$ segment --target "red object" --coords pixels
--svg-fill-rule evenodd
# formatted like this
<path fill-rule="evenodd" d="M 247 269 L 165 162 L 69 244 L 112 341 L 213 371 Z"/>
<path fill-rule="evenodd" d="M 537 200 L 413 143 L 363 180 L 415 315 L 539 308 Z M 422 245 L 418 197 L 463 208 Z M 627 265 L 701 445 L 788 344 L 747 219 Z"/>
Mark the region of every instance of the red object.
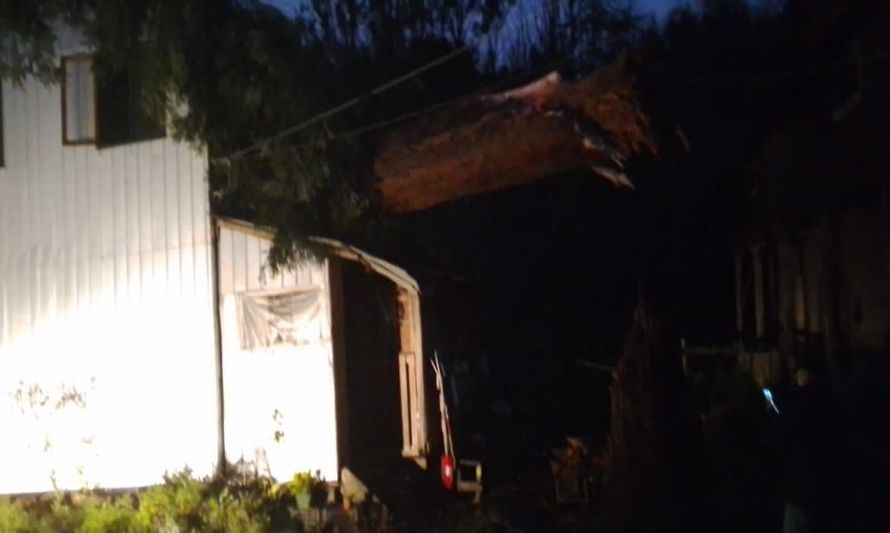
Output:
<path fill-rule="evenodd" d="M 454 457 L 447 455 L 443 455 L 441 458 L 441 472 L 443 484 L 445 488 L 450 490 L 454 487 L 455 465 Z"/>

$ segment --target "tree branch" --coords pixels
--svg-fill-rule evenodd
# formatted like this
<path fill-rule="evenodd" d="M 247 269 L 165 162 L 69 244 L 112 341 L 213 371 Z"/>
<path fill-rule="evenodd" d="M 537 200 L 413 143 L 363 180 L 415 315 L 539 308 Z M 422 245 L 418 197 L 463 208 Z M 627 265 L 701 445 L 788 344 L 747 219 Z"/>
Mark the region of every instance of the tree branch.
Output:
<path fill-rule="evenodd" d="M 624 162 L 635 154 L 646 152 L 655 154 L 648 118 L 640 109 L 635 79 L 625 60 L 621 60 L 576 83 L 564 83 L 556 72 L 523 87 L 502 93 L 470 98 L 390 132 L 380 143 L 374 163 L 377 185 L 384 208 L 393 212 L 418 211 L 463 197 L 531 183 L 559 172 L 585 167 L 618 186 L 632 186 L 623 169 Z"/>

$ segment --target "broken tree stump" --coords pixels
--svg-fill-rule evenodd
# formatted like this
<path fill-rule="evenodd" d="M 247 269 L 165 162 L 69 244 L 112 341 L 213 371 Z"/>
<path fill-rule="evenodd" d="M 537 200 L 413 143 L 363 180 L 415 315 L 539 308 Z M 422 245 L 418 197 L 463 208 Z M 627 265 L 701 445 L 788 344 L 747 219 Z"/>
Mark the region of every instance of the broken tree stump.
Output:
<path fill-rule="evenodd" d="M 693 412 L 682 372 L 678 341 L 669 334 L 664 322 L 657 318 L 651 307 L 641 304 L 635 311 L 634 322 L 626 341 L 625 352 L 614 373 L 611 389 L 611 429 L 606 448 L 603 500 L 604 521 L 610 533 L 643 533 L 669 531 L 707 531 L 709 505 L 705 500 L 706 481 L 700 425 Z"/>

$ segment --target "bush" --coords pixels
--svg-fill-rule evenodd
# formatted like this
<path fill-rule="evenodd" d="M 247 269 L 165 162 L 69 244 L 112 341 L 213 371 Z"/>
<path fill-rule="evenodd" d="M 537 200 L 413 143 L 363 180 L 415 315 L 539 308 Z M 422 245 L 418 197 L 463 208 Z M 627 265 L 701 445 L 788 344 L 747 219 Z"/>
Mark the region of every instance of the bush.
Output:
<path fill-rule="evenodd" d="M 103 499 L 89 493 L 78 504 L 82 518 L 80 525 L 70 524 L 71 529 L 84 533 L 136 533 L 148 530 L 138 526 L 136 518 L 136 511 L 130 497 L 120 497 L 113 499 Z M 57 504 L 56 509 L 61 510 L 61 506 Z M 77 517 L 77 512 L 72 514 Z"/>
<path fill-rule="evenodd" d="M 40 531 L 39 525 L 33 521 L 30 515 L 19 503 L 7 498 L 0 498 L 0 531 L 20 533 L 27 533 Z"/>
<path fill-rule="evenodd" d="M 296 495 L 285 485 L 278 484 L 269 478 L 252 476 L 215 480 L 197 480 L 187 471 L 166 478 L 164 484 L 141 492 L 116 496 L 85 492 L 53 495 L 26 499 L 0 498 L 0 531 L 7 533 L 41 533 L 60 532 L 83 533 L 222 532 L 235 531 L 248 533 L 285 532 L 299 533 L 304 531 L 297 512 Z"/>

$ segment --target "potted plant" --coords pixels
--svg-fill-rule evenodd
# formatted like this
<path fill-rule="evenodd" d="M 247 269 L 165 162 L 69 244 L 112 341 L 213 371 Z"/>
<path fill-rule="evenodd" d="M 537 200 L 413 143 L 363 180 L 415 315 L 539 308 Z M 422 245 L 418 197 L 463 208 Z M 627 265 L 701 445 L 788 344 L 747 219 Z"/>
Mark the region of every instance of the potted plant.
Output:
<path fill-rule="evenodd" d="M 313 504 L 319 506 L 317 502 L 319 500 L 321 491 L 324 491 L 326 497 L 326 487 L 319 475 L 314 475 L 310 472 L 302 472 L 294 475 L 292 479 L 287 485 L 290 492 L 295 496 L 298 508 L 302 510 L 308 509 Z"/>

